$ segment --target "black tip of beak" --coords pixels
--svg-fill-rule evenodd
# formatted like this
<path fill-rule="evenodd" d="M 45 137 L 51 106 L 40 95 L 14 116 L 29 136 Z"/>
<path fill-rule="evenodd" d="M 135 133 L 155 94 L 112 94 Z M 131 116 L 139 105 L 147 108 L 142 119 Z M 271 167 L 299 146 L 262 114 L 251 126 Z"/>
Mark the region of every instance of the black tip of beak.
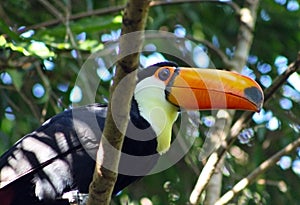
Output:
<path fill-rule="evenodd" d="M 248 87 L 250 88 L 246 88 L 244 91 L 246 98 L 257 106 L 259 112 L 260 108 L 261 109 L 263 102 L 264 96 L 263 98 L 263 93 L 256 87 Z"/>

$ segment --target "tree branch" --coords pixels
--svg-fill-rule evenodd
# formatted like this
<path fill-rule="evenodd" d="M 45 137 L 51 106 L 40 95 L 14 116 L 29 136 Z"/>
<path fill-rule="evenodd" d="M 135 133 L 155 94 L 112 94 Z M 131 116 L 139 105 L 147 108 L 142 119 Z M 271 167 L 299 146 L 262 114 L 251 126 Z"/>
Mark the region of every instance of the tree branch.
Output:
<path fill-rule="evenodd" d="M 264 92 L 265 98 L 265 103 L 269 101 L 271 98 L 273 93 L 275 93 L 287 80 L 290 76 L 292 74 L 300 69 L 300 52 L 299 50 L 297 57 L 295 61 L 291 63 L 285 71 L 285 72 L 275 78 L 275 79 L 271 86 L 267 88 Z"/>
<path fill-rule="evenodd" d="M 136 80 L 136 72 L 133 72 L 138 68 L 139 56 L 139 52 L 128 55 L 128 50 L 133 44 L 140 52 L 141 48 L 142 36 L 138 35 L 134 42 L 126 41 L 123 36 L 132 32 L 139 31 L 143 31 L 145 27 L 150 0 L 129 0 L 127 4 L 124 12 L 122 28 L 122 35 L 120 41 L 120 48 L 119 59 L 117 63 L 117 69 L 110 92 L 111 94 L 106 121 L 97 156 L 97 162 L 93 176 L 93 180 L 90 185 L 89 194 L 88 205 L 102 204 L 101 205 L 109 204 L 111 196 L 117 176 L 118 165 L 120 156 L 120 152 L 122 145 L 128 122 L 130 108 L 130 104 L 135 86 Z M 114 94 L 118 86 L 126 76 L 126 83 L 121 85 L 123 86 L 122 93 Z M 114 106 L 112 110 L 113 102 L 117 102 L 119 106 Z M 109 164 L 111 168 L 105 168 L 103 164 Z M 114 147 L 118 152 L 110 148 Z M 126 75 L 131 72 L 135 74 Z"/>
<path fill-rule="evenodd" d="M 172 1 L 152 1 L 149 6 L 151 7 L 177 4 L 188 3 L 201 3 L 206 2 L 225 4 L 230 6 L 235 12 L 237 14 L 241 13 L 240 12 L 240 7 L 235 3 L 231 1 L 208 0 L 207 0 L 176 0 Z M 103 15 L 115 13 L 122 11 L 125 7 L 124 5 L 120 5 L 122 6 L 118 6 L 107 8 L 103 8 L 90 11 L 71 15 L 68 20 L 75 20 L 79 19 L 96 15 Z M 60 18 L 56 19 L 54 19 L 37 24 L 20 29 L 17 32 L 20 34 L 32 29 L 40 29 L 38 28 L 53 26 L 62 22 Z M 45 0 L 41 0 L 39 1 L 43 1 Z"/>
<path fill-rule="evenodd" d="M 222 205 L 227 203 L 232 199 L 242 190 L 250 184 L 254 182 L 258 176 L 265 172 L 271 167 L 277 163 L 281 156 L 285 155 L 291 152 L 297 148 L 300 144 L 300 139 L 299 136 L 296 140 L 289 144 L 281 150 L 276 153 L 268 159 L 262 163 L 246 177 L 241 180 L 235 185 L 234 185 L 232 189 L 225 193 L 215 204 L 216 205 Z"/>
<path fill-rule="evenodd" d="M 39 0 L 42 5 L 55 17 L 58 17 L 58 21 L 63 23 L 64 21 L 64 17 L 61 12 L 60 12 L 50 3 L 46 0 Z"/>
<path fill-rule="evenodd" d="M 213 0 L 180 0 L 164 1 L 166 0 L 162 1 L 156 0 L 158 1 L 152 1 L 150 4 L 151 8 L 153 6 L 160 6 L 174 4 L 191 3 L 197 3 L 201 2 L 212 3 L 216 3 L 228 5 L 237 13 L 239 13 L 240 8 L 239 7 L 237 4 L 231 1 L 227 1 Z"/>

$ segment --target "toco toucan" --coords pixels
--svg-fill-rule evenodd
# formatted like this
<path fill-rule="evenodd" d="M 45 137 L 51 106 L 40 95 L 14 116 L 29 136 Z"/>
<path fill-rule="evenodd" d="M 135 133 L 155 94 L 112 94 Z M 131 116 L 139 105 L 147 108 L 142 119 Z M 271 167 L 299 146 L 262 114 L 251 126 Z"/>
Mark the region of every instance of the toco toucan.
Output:
<path fill-rule="evenodd" d="M 155 165 L 160 156 L 170 148 L 172 126 L 181 110 L 235 109 L 257 111 L 261 109 L 263 101 L 263 92 L 259 85 L 253 80 L 237 73 L 213 69 L 201 69 L 181 67 L 171 62 L 163 62 L 151 66 L 139 72 L 136 86 L 132 100 L 128 126 L 122 149 L 122 153 L 119 165 L 119 171 L 113 194 L 117 193 L 130 184 L 148 173 Z M 88 193 L 88 188 L 92 179 L 95 163 L 95 158 L 106 117 L 106 105 L 94 104 L 67 110 L 49 119 L 39 128 L 23 137 L 11 148 L 0 157 L 0 205 L 67 204 L 68 202 L 61 199 L 65 192 L 77 190 L 81 193 Z"/>

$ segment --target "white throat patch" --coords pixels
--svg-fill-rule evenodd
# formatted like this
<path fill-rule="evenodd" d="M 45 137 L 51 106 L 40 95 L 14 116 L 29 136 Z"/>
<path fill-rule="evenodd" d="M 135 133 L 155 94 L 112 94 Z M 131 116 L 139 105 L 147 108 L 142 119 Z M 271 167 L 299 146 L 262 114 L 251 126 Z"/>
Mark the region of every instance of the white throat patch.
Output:
<path fill-rule="evenodd" d="M 138 104 L 141 116 L 148 121 L 154 130 L 157 136 L 157 141 L 158 145 L 157 148 L 157 152 L 161 154 L 166 152 L 170 148 L 172 129 L 173 124 L 178 116 L 178 108 L 167 101 L 165 97 L 165 84 L 161 81 L 153 76 L 144 79 L 138 83 L 134 93 L 135 98 Z"/>

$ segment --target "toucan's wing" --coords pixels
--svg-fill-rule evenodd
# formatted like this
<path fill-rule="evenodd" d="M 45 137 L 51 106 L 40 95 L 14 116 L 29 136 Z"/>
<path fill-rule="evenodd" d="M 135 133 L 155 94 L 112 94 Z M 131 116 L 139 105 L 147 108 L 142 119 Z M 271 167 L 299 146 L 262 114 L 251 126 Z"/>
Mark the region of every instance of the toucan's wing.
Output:
<path fill-rule="evenodd" d="M 47 121 L 37 130 L 25 136 L 20 140 L 0 158 L 0 192 L 1 204 L 5 205 L 17 200 L 21 200 L 20 204 L 27 203 L 25 199 L 33 198 L 40 199 L 53 199 L 60 196 L 65 191 L 75 187 L 87 193 L 88 186 L 94 169 L 94 159 L 90 156 L 95 156 L 102 130 L 104 126 L 106 111 L 106 107 L 96 104 L 88 106 L 82 107 L 66 111 L 55 116 Z M 25 190 L 26 196 L 21 193 Z"/>

